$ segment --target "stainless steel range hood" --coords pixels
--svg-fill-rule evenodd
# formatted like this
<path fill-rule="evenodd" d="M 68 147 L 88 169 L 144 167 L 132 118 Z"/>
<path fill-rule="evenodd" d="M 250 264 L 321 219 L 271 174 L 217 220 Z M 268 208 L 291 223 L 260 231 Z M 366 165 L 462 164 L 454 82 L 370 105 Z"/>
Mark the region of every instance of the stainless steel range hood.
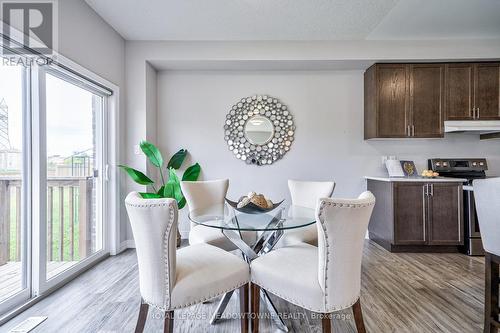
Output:
<path fill-rule="evenodd" d="M 497 133 L 500 132 L 500 121 L 492 120 L 467 120 L 465 121 L 445 121 L 444 124 L 445 133 L 462 132 L 469 132 L 481 134 Z"/>

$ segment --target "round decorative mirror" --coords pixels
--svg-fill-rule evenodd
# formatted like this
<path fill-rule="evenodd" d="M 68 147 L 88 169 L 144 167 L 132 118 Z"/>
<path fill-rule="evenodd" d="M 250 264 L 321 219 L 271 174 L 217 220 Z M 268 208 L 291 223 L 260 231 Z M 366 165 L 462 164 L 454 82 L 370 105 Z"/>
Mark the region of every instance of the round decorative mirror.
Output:
<path fill-rule="evenodd" d="M 255 95 L 250 97 L 244 98 L 234 105 L 227 115 L 224 127 L 225 139 L 228 145 L 229 150 L 238 158 L 249 164 L 260 165 L 266 165 L 271 164 L 280 159 L 289 151 L 294 138 L 295 128 L 293 117 L 288 110 L 286 106 L 277 99 L 266 95 Z"/>

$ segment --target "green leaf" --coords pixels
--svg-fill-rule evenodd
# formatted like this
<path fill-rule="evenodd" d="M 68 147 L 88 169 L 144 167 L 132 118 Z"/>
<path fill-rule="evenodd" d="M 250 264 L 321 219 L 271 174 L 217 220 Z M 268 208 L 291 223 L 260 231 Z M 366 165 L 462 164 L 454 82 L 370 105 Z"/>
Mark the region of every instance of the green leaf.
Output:
<path fill-rule="evenodd" d="M 147 199 L 155 199 L 162 198 L 162 196 L 158 194 L 154 193 L 149 193 L 142 192 L 138 193 L 140 194 L 142 198 Z"/>
<path fill-rule="evenodd" d="M 171 198 L 175 199 L 178 203 L 179 208 L 182 208 L 185 204 L 185 202 L 183 204 L 182 202 L 183 198 L 185 200 L 181 190 L 180 183 L 175 170 L 171 167 L 169 170 L 169 179 L 167 183 L 163 186 L 162 186 L 158 192 L 158 194 L 165 198 Z M 182 203 L 182 207 L 181 206 Z"/>
<path fill-rule="evenodd" d="M 161 187 L 157 192 L 157 194 L 163 197 L 164 187 L 166 186 L 161 186 Z"/>
<path fill-rule="evenodd" d="M 183 197 L 178 203 L 178 209 L 183 209 L 181 208 L 185 207 L 186 203 L 186 199 Z"/>
<path fill-rule="evenodd" d="M 187 150 L 183 149 L 182 149 L 175 153 L 169 161 L 167 167 L 168 169 L 172 168 L 177 170 L 178 169 L 180 168 L 187 154 Z"/>
<path fill-rule="evenodd" d="M 161 187 L 160 191 L 161 191 L 160 195 L 164 198 L 174 198 L 174 195 L 173 184 L 166 184 L 166 185 Z"/>
<path fill-rule="evenodd" d="M 145 140 L 140 142 L 140 147 L 143 152 L 148 158 L 151 163 L 155 166 L 159 168 L 163 167 L 163 158 L 160 151 L 158 149 L 155 145 Z"/>
<path fill-rule="evenodd" d="M 171 190 L 173 191 L 173 198 L 175 198 L 178 203 L 184 198 L 184 197 L 181 190 L 179 178 L 177 176 L 176 172 L 173 168 L 169 168 L 169 179 L 166 185 L 164 186 L 169 187 L 171 186 Z"/>
<path fill-rule="evenodd" d="M 154 184 L 154 183 L 150 178 L 140 171 L 134 169 L 124 165 L 119 165 L 120 168 L 124 169 L 131 178 L 137 183 L 141 185 L 147 185 Z"/>
<path fill-rule="evenodd" d="M 200 165 L 197 163 L 196 163 L 185 170 L 185 171 L 182 178 L 183 181 L 196 181 L 200 175 L 201 169 Z"/>

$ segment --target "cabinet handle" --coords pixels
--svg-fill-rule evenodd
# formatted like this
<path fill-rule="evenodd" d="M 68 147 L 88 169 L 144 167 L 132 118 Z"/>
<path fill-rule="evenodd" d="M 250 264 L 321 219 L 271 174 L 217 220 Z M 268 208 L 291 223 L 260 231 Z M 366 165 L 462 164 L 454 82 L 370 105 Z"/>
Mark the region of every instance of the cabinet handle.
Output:
<path fill-rule="evenodd" d="M 428 194 L 428 188 L 429 184 L 425 184 L 423 187 L 423 239 L 425 242 L 426 238 L 426 208 L 427 206 L 426 197 Z"/>
<path fill-rule="evenodd" d="M 477 108 L 473 107 L 472 112 L 472 118 L 475 119 L 476 119 L 476 109 Z"/>
<path fill-rule="evenodd" d="M 480 108 L 477 108 L 477 119 L 481 118 L 480 117 Z"/>
<path fill-rule="evenodd" d="M 414 138 L 415 134 L 415 127 L 416 126 L 412 125 L 412 135 Z"/>
<path fill-rule="evenodd" d="M 434 193 L 433 188 L 433 184 L 430 184 L 430 192 L 431 190 L 430 195 L 433 196 L 434 195 L 433 191 Z"/>
<path fill-rule="evenodd" d="M 407 136 L 411 136 L 410 124 L 409 126 L 408 124 L 406 129 L 407 131 Z"/>

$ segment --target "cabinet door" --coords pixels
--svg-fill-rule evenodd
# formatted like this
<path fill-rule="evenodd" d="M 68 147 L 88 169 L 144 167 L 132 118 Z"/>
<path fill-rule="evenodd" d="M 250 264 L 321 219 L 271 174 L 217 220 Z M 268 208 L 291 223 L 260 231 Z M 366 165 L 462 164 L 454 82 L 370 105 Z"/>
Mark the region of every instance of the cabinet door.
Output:
<path fill-rule="evenodd" d="M 459 245 L 463 244 L 463 203 L 462 186 L 459 184 L 437 183 L 433 183 L 429 192 L 429 211 L 428 215 L 429 245 Z"/>
<path fill-rule="evenodd" d="M 447 64 L 445 68 L 446 118 L 448 120 L 469 120 L 474 118 L 473 109 L 473 64 Z"/>
<path fill-rule="evenodd" d="M 476 66 L 475 75 L 475 88 L 474 90 L 476 113 L 480 120 L 496 120 L 500 119 L 500 64 L 496 63 L 481 63 L 474 65 Z"/>
<path fill-rule="evenodd" d="M 377 121 L 378 125 L 378 137 L 387 138 L 393 137 L 396 138 L 408 136 L 407 124 L 409 125 L 407 114 L 407 66 L 403 64 L 385 64 L 377 66 L 378 88 L 378 117 Z"/>
<path fill-rule="evenodd" d="M 444 65 L 438 64 L 416 64 L 410 66 L 410 111 L 412 122 L 412 136 L 421 138 L 438 137 L 443 137 L 443 119 L 442 114 L 443 110 L 444 80 Z"/>
<path fill-rule="evenodd" d="M 394 236 L 394 245 L 421 245 L 426 243 L 426 207 L 425 184 L 419 183 L 412 183 L 396 182 L 394 185 L 394 220 L 395 225 Z"/>

